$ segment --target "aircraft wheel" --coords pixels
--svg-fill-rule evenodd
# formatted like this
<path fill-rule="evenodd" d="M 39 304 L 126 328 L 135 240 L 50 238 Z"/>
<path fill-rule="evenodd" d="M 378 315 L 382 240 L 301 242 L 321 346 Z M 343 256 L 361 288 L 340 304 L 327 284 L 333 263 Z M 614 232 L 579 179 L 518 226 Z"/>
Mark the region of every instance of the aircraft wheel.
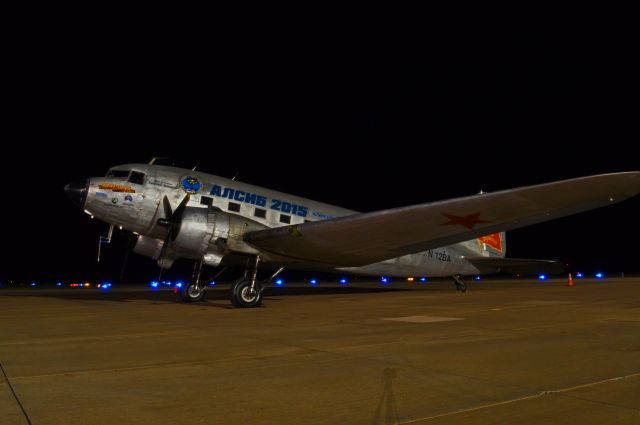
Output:
<path fill-rule="evenodd" d="M 232 285 L 230 298 L 233 305 L 240 308 L 250 308 L 260 306 L 262 298 L 262 290 L 257 286 L 252 292 L 251 287 L 251 280 L 247 278 L 240 278 Z"/>
<path fill-rule="evenodd" d="M 198 302 L 203 301 L 206 295 L 206 291 L 204 287 L 198 287 L 193 283 L 189 283 L 191 284 L 186 285 L 181 288 L 180 295 L 184 303 Z"/>

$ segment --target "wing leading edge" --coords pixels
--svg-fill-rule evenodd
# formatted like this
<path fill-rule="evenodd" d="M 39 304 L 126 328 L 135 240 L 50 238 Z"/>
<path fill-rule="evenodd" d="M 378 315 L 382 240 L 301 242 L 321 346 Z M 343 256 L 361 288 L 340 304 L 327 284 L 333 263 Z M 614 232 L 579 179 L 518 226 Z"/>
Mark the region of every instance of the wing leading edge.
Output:
<path fill-rule="evenodd" d="M 566 216 L 615 203 L 634 196 L 640 192 L 640 172 L 626 172 L 591 176 L 430 203 L 360 214 L 316 222 L 245 233 L 245 241 L 262 250 L 294 259 L 338 266 L 360 266 L 400 256 L 445 246 L 497 232 L 510 230 Z"/>

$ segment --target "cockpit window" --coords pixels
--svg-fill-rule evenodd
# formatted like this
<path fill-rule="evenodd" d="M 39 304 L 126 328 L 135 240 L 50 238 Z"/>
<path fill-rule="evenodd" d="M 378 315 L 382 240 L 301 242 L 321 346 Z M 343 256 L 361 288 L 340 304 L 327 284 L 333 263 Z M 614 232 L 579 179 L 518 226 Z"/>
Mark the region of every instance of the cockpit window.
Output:
<path fill-rule="evenodd" d="M 106 177 L 123 178 L 127 178 L 129 175 L 129 170 L 110 170 L 107 175 Z"/>
<path fill-rule="evenodd" d="M 145 173 L 140 172 L 136 171 L 131 171 L 131 174 L 128 180 L 131 183 L 143 185 L 144 183 Z"/>

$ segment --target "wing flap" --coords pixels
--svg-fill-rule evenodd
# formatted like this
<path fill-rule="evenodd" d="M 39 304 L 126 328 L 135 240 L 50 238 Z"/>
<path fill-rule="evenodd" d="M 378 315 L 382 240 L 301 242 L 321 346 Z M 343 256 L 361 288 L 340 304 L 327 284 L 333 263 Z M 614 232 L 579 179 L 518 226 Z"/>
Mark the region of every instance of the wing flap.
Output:
<path fill-rule="evenodd" d="M 360 266 L 404 255 L 449 245 L 493 233 L 526 226 L 619 202 L 640 192 L 640 171 L 592 176 L 436 202 L 355 215 L 315 222 L 245 233 L 244 240 L 261 250 L 295 259 L 341 266 Z"/>

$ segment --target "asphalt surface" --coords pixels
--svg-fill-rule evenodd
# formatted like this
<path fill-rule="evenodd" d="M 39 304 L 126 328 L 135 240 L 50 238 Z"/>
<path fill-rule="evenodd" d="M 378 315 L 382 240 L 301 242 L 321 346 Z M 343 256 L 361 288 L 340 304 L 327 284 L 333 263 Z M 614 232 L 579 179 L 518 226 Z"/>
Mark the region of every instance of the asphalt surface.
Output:
<path fill-rule="evenodd" d="M 471 281 L 468 293 L 457 293 L 449 282 L 394 283 L 386 287 L 272 288 L 266 296 L 264 309 L 233 309 L 226 299 L 226 288 L 215 288 L 205 303 L 182 305 L 169 290 L 153 292 L 145 288 L 121 289 L 115 286 L 106 292 L 91 288 L 0 289 L 0 362 L 8 379 L 0 375 L 0 425 L 28 424 L 19 402 L 33 424 L 507 424 L 640 424 L 640 278 L 579 280 L 574 287 L 567 287 L 564 281 Z"/>

